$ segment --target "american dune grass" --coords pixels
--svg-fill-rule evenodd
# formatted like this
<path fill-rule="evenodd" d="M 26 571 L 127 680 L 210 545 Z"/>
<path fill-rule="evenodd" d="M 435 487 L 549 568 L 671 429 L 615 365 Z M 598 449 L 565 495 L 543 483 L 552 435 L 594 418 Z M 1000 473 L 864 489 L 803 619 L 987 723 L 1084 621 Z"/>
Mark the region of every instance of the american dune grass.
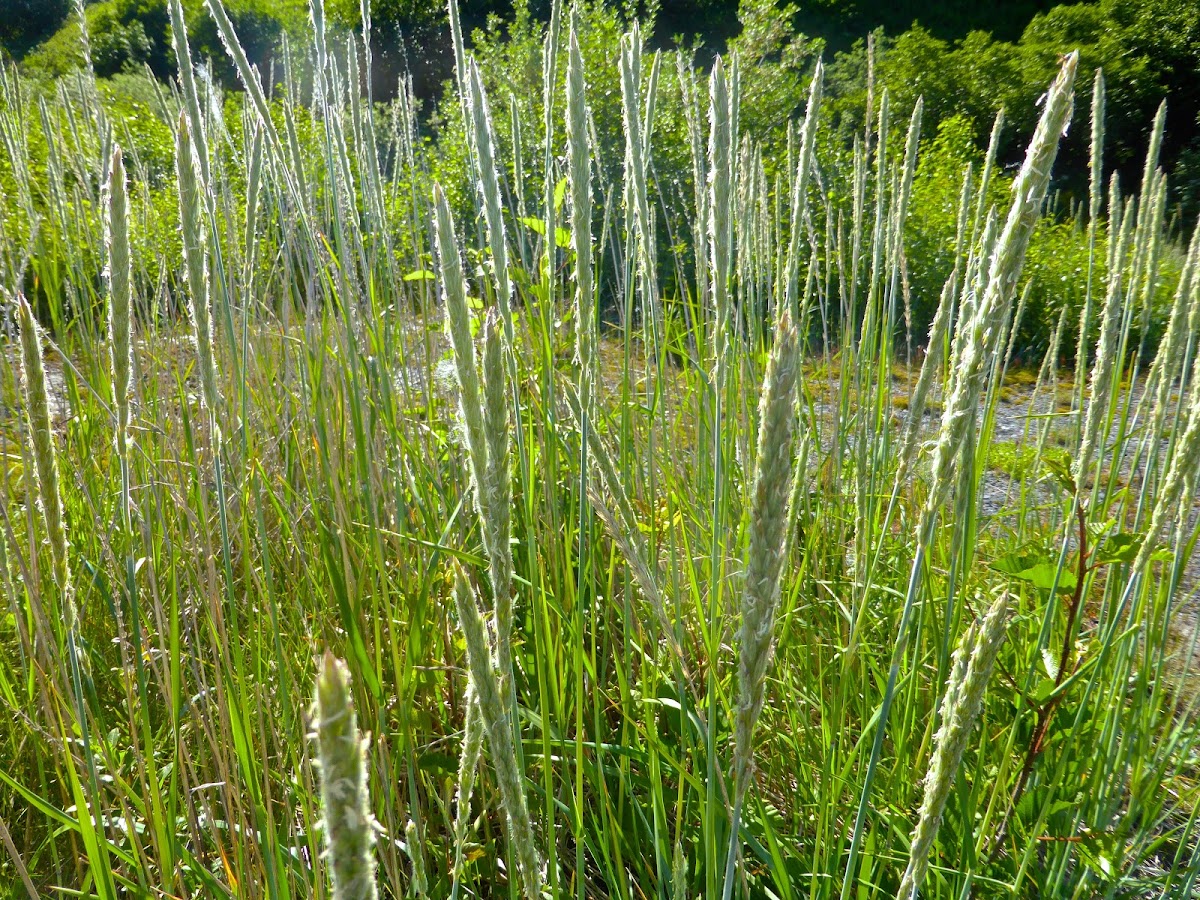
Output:
<path fill-rule="evenodd" d="M 1137 194 L 1105 182 L 1103 78 L 1093 82 L 1089 239 L 1106 275 L 1087 282 L 1078 368 L 1060 373 L 1057 330 L 1028 391 L 1071 403 L 1027 418 L 1002 522 L 981 508 L 1025 293 L 1022 259 L 1046 200 L 1058 139 L 1076 113 L 1074 53 L 1050 89 L 1007 209 L 983 208 L 994 159 L 962 179 L 954 271 L 942 293 L 918 369 L 895 370 L 912 358 L 903 227 L 921 144 L 922 110 L 889 111 L 886 90 L 846 172 L 820 152 L 820 65 L 795 154 L 771 183 L 752 139 L 740 134 L 738 61 L 717 59 L 704 85 L 688 61 L 649 53 L 637 28 L 624 37 L 616 73 L 626 140 L 618 181 L 597 162 L 589 101 L 601 87 L 578 42 L 583 12 L 554 3 L 543 63 L 543 123 L 512 121 L 520 144 L 500 145 L 479 66 L 464 50 L 453 0 L 456 76 L 473 182 L 462 197 L 434 182 L 408 91 L 401 90 L 386 143 L 359 88 L 368 43 L 329 34 L 315 2 L 312 46 L 289 62 L 277 95 L 250 66 L 220 0 L 206 4 L 247 91 L 239 147 L 195 77 L 177 0 L 171 15 L 182 76 L 172 102 L 181 258 L 135 253 L 150 194 L 102 115 L 47 104 L 47 122 L 73 123 L 45 172 L 30 164 L 12 104 L 0 108 L 17 193 L 4 201 L 4 289 L 21 352 L 0 356 L 0 383 L 21 424 L 0 430 L 4 614 L 0 624 L 0 875 L 20 896 L 405 897 L 1192 896 L 1200 866 L 1193 614 L 1200 433 L 1200 313 L 1195 247 L 1175 247 L 1163 232 L 1158 120 Z M 689 112 L 692 190 L 668 196 L 655 181 L 655 101 L 672 70 Z M 1163 340 L 1139 349 L 1139 325 L 1165 253 L 1185 256 Z M 39 276 L 49 333 L 25 298 L 27 268 L 48 273 L 51 250 L 62 258 L 61 298 Z M 63 190 L 66 172 L 83 173 L 107 204 L 101 228 L 84 193 Z M 688 236 L 682 251 L 659 243 L 666 202 Z M 63 381 L 65 423 L 50 416 L 47 364 Z M 543 160 L 538 180 L 512 184 L 516 153 Z M 315 154 L 301 148 L 296 117 L 308 114 Z M 94 288 L 80 275 L 103 258 L 109 278 Z M 843 210 L 823 188 L 837 178 L 850 192 Z M 621 326 L 600 323 L 612 295 Z"/>

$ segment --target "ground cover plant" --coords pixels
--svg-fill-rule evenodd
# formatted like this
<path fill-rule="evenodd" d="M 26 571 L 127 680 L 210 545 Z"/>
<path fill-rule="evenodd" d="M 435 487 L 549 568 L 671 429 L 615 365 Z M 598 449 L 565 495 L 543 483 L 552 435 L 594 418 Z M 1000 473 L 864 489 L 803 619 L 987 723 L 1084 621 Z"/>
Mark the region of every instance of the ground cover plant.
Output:
<path fill-rule="evenodd" d="M 1132 190 L 1104 169 L 1105 78 L 1077 84 L 1078 56 L 1064 57 L 1016 175 L 997 173 L 995 152 L 957 168 L 947 241 L 925 254 L 910 231 L 928 152 L 953 141 L 923 145 L 923 103 L 897 111 L 882 88 L 860 135 L 840 150 L 821 131 L 822 67 L 812 73 L 805 111 L 782 142 L 759 142 L 741 130 L 743 73 L 736 55 L 698 72 L 685 56 L 646 53 L 636 25 L 617 40 L 609 83 L 584 56 L 584 8 L 555 7 L 540 52 L 540 97 L 505 97 L 463 45 L 454 1 L 456 158 L 437 157 L 417 136 L 411 90 L 383 109 L 361 91 L 371 43 L 327 28 L 320 2 L 312 4 L 311 47 L 289 51 L 277 86 L 251 66 L 220 0 L 206 6 L 246 92 L 234 105 L 192 60 L 179 0 L 169 7 L 180 79 L 146 102 L 169 140 L 147 143 L 108 112 L 93 74 L 34 97 L 15 70 L 3 71 L 0 273 L 11 339 L 0 359 L 3 423 L 0 657 L 0 881 L 14 897 L 551 897 L 1194 896 L 1200 861 L 1196 689 L 1196 477 L 1200 469 L 1200 236 L 1182 247 L 1164 227 L 1163 116 L 1146 137 L 1144 177 Z M 1086 250 L 1077 285 L 1058 297 L 1038 360 L 1017 372 L 1021 325 L 1039 299 L 1024 261 L 1043 221 L 1060 136 L 1091 125 L 1091 192 L 1070 231 Z M 916 270 L 935 252 L 949 275 L 928 296 Z M 683 146 L 659 147 L 661 111 L 678 110 Z M 664 185 L 661 158 L 685 161 L 689 178 Z M 602 103 L 619 110 L 620 127 L 596 119 Z M 622 142 L 615 161 L 597 146 L 612 133 Z"/>

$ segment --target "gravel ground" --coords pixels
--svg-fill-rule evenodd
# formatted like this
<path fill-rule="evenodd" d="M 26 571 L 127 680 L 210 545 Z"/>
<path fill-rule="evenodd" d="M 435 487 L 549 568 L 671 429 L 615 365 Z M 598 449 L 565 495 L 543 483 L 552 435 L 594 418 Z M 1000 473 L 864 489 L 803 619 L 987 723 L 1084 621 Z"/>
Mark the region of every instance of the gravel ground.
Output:
<path fill-rule="evenodd" d="M 1010 452 L 1002 455 L 1017 458 L 1016 448 L 1028 448 L 1030 452 L 1042 442 L 1048 453 L 1057 448 L 1063 453 L 1073 444 L 1068 388 L 1061 388 L 1057 402 L 1045 389 L 1036 396 L 1032 384 L 1017 383 L 1006 385 L 998 399 L 991 443 L 994 448 L 1007 448 Z M 1051 508 L 1061 503 L 1062 489 L 1050 479 L 1029 473 L 1024 480 L 1025 497 L 1021 497 L 1022 482 L 997 464 L 989 467 L 982 477 L 979 504 L 984 528 L 997 533 L 1014 530 L 1023 509 Z M 1171 625 L 1181 646 L 1187 646 L 1200 624 L 1200 552 L 1192 552 L 1183 565 L 1177 595 L 1180 601 Z M 1134 465 L 1133 455 L 1138 443 L 1130 441 L 1130 451 L 1121 460 L 1117 489 L 1128 488 L 1134 497 L 1146 473 L 1148 454 L 1144 452 Z M 1181 498 L 1182 511 L 1187 517 L 1186 533 L 1200 526 L 1200 494 L 1194 493 Z M 939 425 L 940 408 L 935 397 L 923 415 L 923 439 L 932 439 Z M 899 440 L 907 424 L 907 410 L 898 409 L 893 420 L 895 439 Z M 1131 415 L 1135 413 L 1144 386 L 1138 384 L 1131 392 Z M 1166 456 L 1167 440 L 1157 448 L 1160 460 Z M 1191 667 L 1193 674 L 1200 674 L 1200 660 L 1193 660 Z M 902 395 L 907 396 L 907 388 L 901 383 Z"/>

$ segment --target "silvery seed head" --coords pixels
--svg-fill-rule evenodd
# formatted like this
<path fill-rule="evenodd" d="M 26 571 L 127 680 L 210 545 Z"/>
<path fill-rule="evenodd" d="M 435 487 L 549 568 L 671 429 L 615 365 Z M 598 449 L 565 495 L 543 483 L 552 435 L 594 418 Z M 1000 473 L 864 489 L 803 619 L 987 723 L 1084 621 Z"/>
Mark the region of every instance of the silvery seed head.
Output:
<path fill-rule="evenodd" d="M 471 679 L 474 686 L 507 822 L 513 858 L 527 900 L 539 900 L 543 880 L 542 862 L 537 849 L 525 797 L 523 777 L 518 768 L 512 725 L 503 704 L 500 684 L 488 643 L 485 624 L 479 609 L 474 589 L 460 567 L 456 567 L 454 597 L 465 642 Z"/>
<path fill-rule="evenodd" d="M 201 397 L 215 424 L 220 401 L 219 396 L 213 348 L 207 246 L 202 193 L 206 188 L 202 181 L 196 150 L 191 138 L 187 117 L 181 112 L 178 125 L 176 148 L 176 165 L 180 206 L 180 215 L 188 293 L 188 306 L 191 317 L 201 386 Z"/>
<path fill-rule="evenodd" d="M 327 652 L 321 661 L 316 686 L 314 709 L 326 845 L 326 856 L 330 869 L 334 900 L 374 900 L 377 896 L 374 850 L 376 824 L 370 808 L 366 764 L 366 741 L 359 733 L 352 699 L 349 673 L 345 664 Z"/>
<path fill-rule="evenodd" d="M 508 255 L 499 184 L 494 153 L 494 142 L 492 121 L 486 95 L 477 63 L 472 59 L 470 63 L 470 109 L 474 135 L 475 159 L 481 201 L 488 232 L 488 239 L 493 264 L 496 289 L 496 302 L 504 323 L 506 337 L 510 342 L 514 339 L 511 312 L 512 291 L 508 268 Z"/>
<path fill-rule="evenodd" d="M 129 402 L 131 363 L 132 358 L 130 297 L 131 273 L 128 208 L 125 170 L 121 151 L 119 147 L 114 150 L 110 171 L 108 195 L 109 314 L 110 344 L 114 405 L 117 416 L 116 431 L 116 444 L 119 453 L 124 454 L 129 423 Z"/>
<path fill-rule="evenodd" d="M 728 349 L 730 318 L 728 285 L 731 235 L 731 196 L 733 184 L 733 149 L 735 138 L 732 123 L 732 101 L 723 60 L 718 56 L 710 77 L 710 123 L 708 177 L 709 181 L 708 222 L 709 270 L 716 315 L 714 335 L 717 391 L 722 389 Z"/>
<path fill-rule="evenodd" d="M 580 396 L 589 417 L 591 413 L 591 387 L 596 383 L 596 337 L 593 277 L 592 232 L 592 180 L 590 150 L 588 140 L 588 114 L 583 60 L 578 41 L 578 9 L 574 8 L 571 13 L 567 78 L 567 126 L 572 245 L 575 253 L 576 304 L 576 353 L 580 369 Z"/>
<path fill-rule="evenodd" d="M 419 897 L 427 896 L 428 886 L 425 865 L 424 851 L 421 842 L 418 828 L 415 821 L 410 819 L 407 824 L 405 830 L 406 843 L 412 866 L 412 874 L 411 885 L 413 893 Z"/>
<path fill-rule="evenodd" d="M 681 841 L 676 841 L 673 857 L 672 870 L 672 894 L 673 900 L 687 900 L 687 861 Z"/>
<path fill-rule="evenodd" d="M 1009 595 L 1004 592 L 996 599 L 979 625 L 971 624 L 952 657 L 950 677 L 940 709 L 942 721 L 934 742 L 934 748 L 924 784 L 924 795 L 912 841 L 909 860 L 897 897 L 901 900 L 913 900 L 927 872 L 929 856 L 970 735 L 978 718 L 986 686 L 1006 635 Z"/>
<path fill-rule="evenodd" d="M 38 502 L 43 512 L 51 554 L 53 579 L 59 592 L 68 631 L 73 632 L 77 626 L 77 616 L 69 568 L 64 514 L 59 482 L 59 474 L 50 418 L 47 382 L 42 358 L 41 331 L 23 294 L 17 293 L 17 308 L 24 382 L 26 417 L 33 448 Z"/>
<path fill-rule="evenodd" d="M 465 717 L 463 741 L 460 754 L 455 797 L 455 820 L 454 825 L 455 847 L 455 859 L 452 878 L 456 884 L 462 873 L 464 849 L 470 813 L 470 807 L 484 736 L 484 727 L 473 684 L 469 677 L 464 698 Z"/>
<path fill-rule="evenodd" d="M 1077 483 L 1082 485 L 1095 452 L 1101 422 L 1108 408 L 1110 388 L 1114 372 L 1120 366 L 1114 358 L 1121 329 L 1122 301 L 1125 295 L 1123 287 L 1127 257 L 1132 236 L 1134 216 L 1126 215 L 1122 221 L 1115 251 L 1115 266 L 1110 269 L 1106 300 L 1102 315 L 1101 331 L 1096 350 L 1096 359 L 1090 382 L 1090 398 L 1081 444 L 1074 463 L 1074 473 Z"/>
<path fill-rule="evenodd" d="M 952 468 L 966 445 L 967 433 L 982 392 L 984 378 L 1003 323 L 1007 317 L 1028 244 L 1041 209 L 1060 138 L 1070 119 L 1073 106 L 1073 85 L 1079 54 L 1068 55 L 1046 98 L 1044 110 L 1013 188 L 1014 199 L 1004 228 L 995 244 L 977 305 L 967 318 L 965 302 L 956 342 L 953 383 L 943 411 L 938 438 L 934 448 L 933 477 L 925 518 L 944 503 L 953 483 Z"/>
<path fill-rule="evenodd" d="M 753 764 L 753 738 L 756 722 L 763 705 L 765 677 L 774 651 L 774 630 L 783 563 L 780 551 L 785 544 L 784 534 L 788 516 L 787 506 L 794 462 L 793 431 L 797 418 L 795 406 L 800 359 L 799 339 L 787 311 L 778 326 L 761 393 L 759 407 L 760 425 L 754 477 L 750 501 L 750 533 L 739 635 L 739 697 L 735 723 L 735 805 L 746 789 Z"/>
<path fill-rule="evenodd" d="M 466 282 L 459 253 L 453 220 L 447 200 L 440 186 L 434 185 L 435 227 L 447 329 L 452 342 L 459 392 L 460 411 L 463 424 L 465 443 L 477 510 L 482 520 L 486 518 L 487 498 L 485 492 L 488 453 L 483 411 L 482 390 L 477 368 Z"/>
<path fill-rule="evenodd" d="M 511 641 L 513 609 L 511 530 L 512 499 L 509 451 L 510 416 L 509 412 L 507 367 L 505 363 L 507 348 L 496 313 L 493 309 L 484 320 L 484 425 L 487 448 L 487 458 L 483 489 L 485 514 L 482 524 L 495 606 L 497 657 L 506 707 L 510 705 L 512 684 Z"/>

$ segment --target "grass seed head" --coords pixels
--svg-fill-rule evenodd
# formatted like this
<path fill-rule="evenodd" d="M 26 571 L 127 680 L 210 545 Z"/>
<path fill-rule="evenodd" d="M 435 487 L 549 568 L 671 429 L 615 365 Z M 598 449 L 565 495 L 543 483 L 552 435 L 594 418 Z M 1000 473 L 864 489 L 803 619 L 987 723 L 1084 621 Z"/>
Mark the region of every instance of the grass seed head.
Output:
<path fill-rule="evenodd" d="M 118 452 L 123 455 L 125 451 L 130 413 L 129 399 L 132 361 L 131 318 L 131 270 L 128 205 L 125 170 L 121 151 L 119 147 L 113 151 L 108 192 L 109 324 L 114 407 L 117 415 L 116 442 Z"/>
<path fill-rule="evenodd" d="M 482 389 L 477 368 L 466 283 L 449 205 L 440 185 L 434 185 L 435 227 L 447 328 L 453 348 L 465 445 L 477 510 L 481 518 L 485 520 L 487 499 L 484 492 L 487 468 L 487 446 L 482 397 Z"/>
<path fill-rule="evenodd" d="M 51 554 L 53 579 L 59 593 L 68 632 L 74 632 L 77 626 L 77 613 L 70 574 L 64 512 L 59 480 L 59 471 L 50 418 L 47 381 L 42 357 L 41 331 L 23 294 L 17 293 L 17 309 L 24 380 L 26 416 L 34 455 L 38 503 L 43 512 Z"/>
<path fill-rule="evenodd" d="M 902 900 L 911 900 L 919 889 L 927 872 L 929 855 L 941 823 L 942 816 L 969 738 L 978 717 L 987 683 L 1005 638 L 1009 607 L 1009 595 L 1003 592 L 993 603 L 981 624 L 972 623 L 953 654 L 950 675 L 941 707 L 941 725 L 935 737 L 934 748 L 924 784 L 924 797 L 912 838 L 909 861 L 897 896 Z"/>
<path fill-rule="evenodd" d="M 413 893 L 419 897 L 427 896 L 428 888 L 424 852 L 416 822 L 410 819 L 407 823 L 405 830 L 406 844 L 412 867 L 411 878 L 411 885 Z"/>
<path fill-rule="evenodd" d="M 506 359 L 507 349 L 496 311 L 492 309 L 484 319 L 484 428 L 487 447 L 487 459 L 483 491 L 486 501 L 483 526 L 496 614 L 497 661 L 506 708 L 510 704 L 512 687 L 511 636 L 513 617 L 511 527 L 512 497 L 509 452 L 510 421 Z"/>
<path fill-rule="evenodd" d="M 196 148 L 191 138 L 187 115 L 181 112 L 178 124 L 176 144 L 176 165 L 180 206 L 180 215 L 188 293 L 188 306 L 193 325 L 193 335 L 201 384 L 201 395 L 215 426 L 219 401 L 212 335 L 212 321 L 209 302 L 210 287 L 202 192 L 206 189 L 201 179 Z"/>
<path fill-rule="evenodd" d="M 349 672 L 345 664 L 327 652 L 320 663 L 314 708 L 327 858 L 331 874 L 334 900 L 374 900 L 377 896 L 374 849 L 376 824 L 370 808 L 366 763 L 366 740 L 359 734 L 352 697 Z"/>
<path fill-rule="evenodd" d="M 794 458 L 793 433 L 796 420 L 796 393 L 800 361 L 799 338 L 786 311 L 776 330 L 775 342 L 768 364 L 759 403 L 759 432 L 755 472 L 751 494 L 750 529 L 740 631 L 739 696 L 735 727 L 736 802 L 745 791 L 753 767 L 753 733 L 764 699 L 765 676 L 774 650 L 774 629 L 783 563 L 780 550 L 784 545 Z"/>
<path fill-rule="evenodd" d="M 592 241 L 592 177 L 590 152 L 588 140 L 588 117 L 584 63 L 578 41 L 578 10 L 574 7 L 571 12 L 567 77 L 567 128 L 572 245 L 575 251 L 575 279 L 576 355 L 579 366 L 580 398 L 588 417 L 592 415 L 592 391 L 597 379 L 597 342 L 594 301 Z"/>
<path fill-rule="evenodd" d="M 455 794 L 455 820 L 454 824 L 455 860 L 452 876 L 455 881 L 461 878 L 466 834 L 470 816 L 470 804 L 479 763 L 484 735 L 483 721 L 479 708 L 473 683 L 469 677 L 464 698 L 465 715 L 463 740 L 460 754 Z"/>
<path fill-rule="evenodd" d="M 512 726 L 502 699 L 501 688 L 487 640 L 485 623 L 479 610 L 475 592 L 461 568 L 456 566 L 454 597 L 460 624 L 465 640 L 468 664 L 486 734 L 504 811 L 509 827 L 509 833 L 515 865 L 521 880 L 526 900 L 538 900 L 543 880 L 543 867 L 536 845 L 524 792 L 523 777 L 518 769 Z"/>

